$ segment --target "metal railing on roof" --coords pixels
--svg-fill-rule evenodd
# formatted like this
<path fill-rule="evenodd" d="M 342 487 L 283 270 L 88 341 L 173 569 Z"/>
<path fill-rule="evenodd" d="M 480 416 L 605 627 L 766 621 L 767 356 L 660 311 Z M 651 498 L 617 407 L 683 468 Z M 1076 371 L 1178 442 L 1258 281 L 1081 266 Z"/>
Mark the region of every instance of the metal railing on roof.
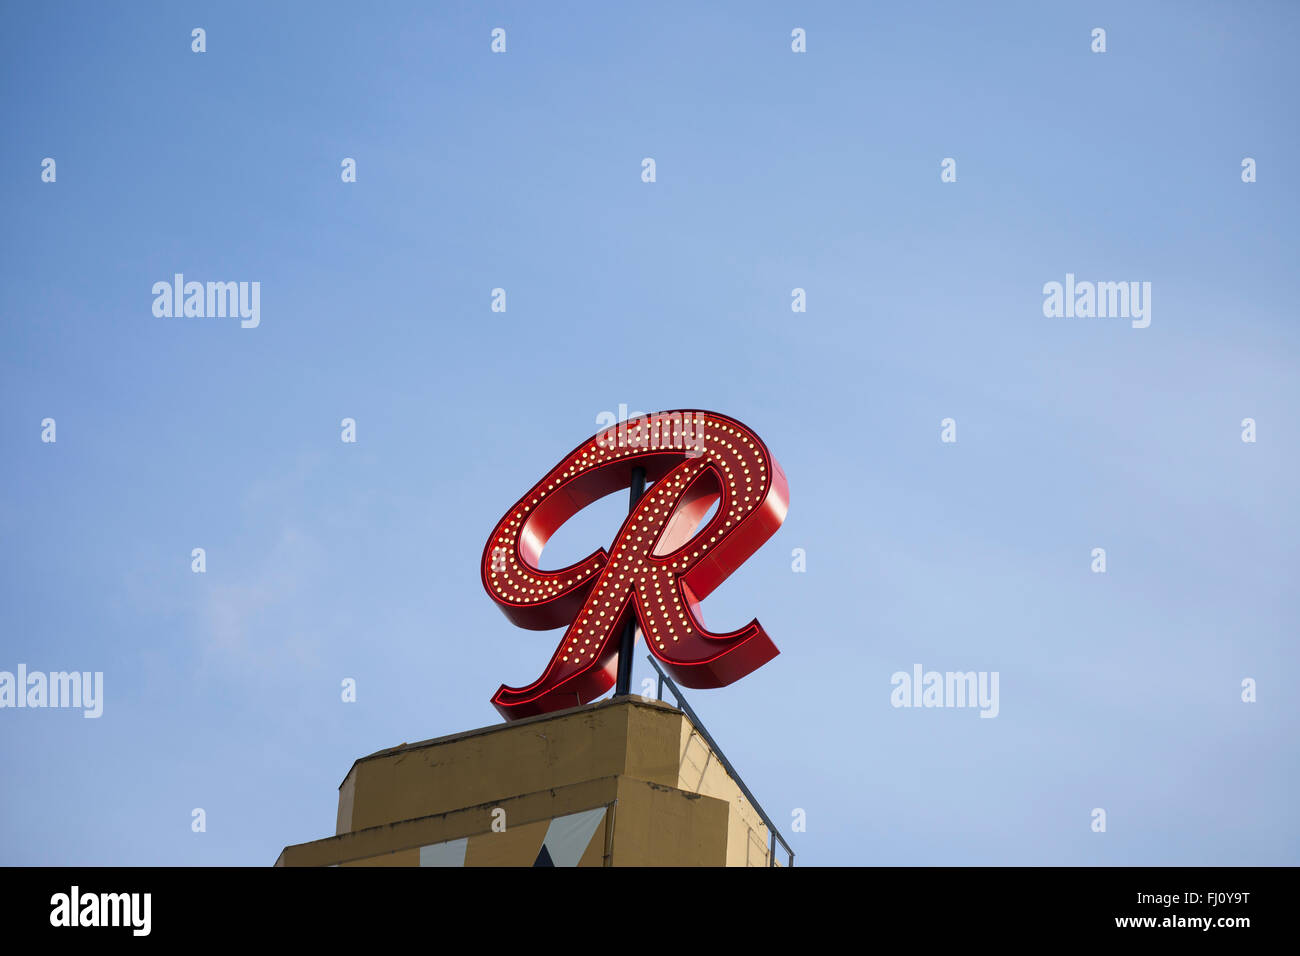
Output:
<path fill-rule="evenodd" d="M 662 670 L 652 655 L 646 657 L 658 675 L 657 699 L 663 701 L 663 690 L 666 685 L 674 695 L 678 708 L 683 711 L 719 760 L 726 771 L 758 813 L 769 832 L 769 866 L 776 867 L 776 842 L 780 843 L 788 855 L 788 866 L 793 867 L 795 854 L 759 802 L 754 796 L 716 742 L 709 733 L 678 687 Z"/>

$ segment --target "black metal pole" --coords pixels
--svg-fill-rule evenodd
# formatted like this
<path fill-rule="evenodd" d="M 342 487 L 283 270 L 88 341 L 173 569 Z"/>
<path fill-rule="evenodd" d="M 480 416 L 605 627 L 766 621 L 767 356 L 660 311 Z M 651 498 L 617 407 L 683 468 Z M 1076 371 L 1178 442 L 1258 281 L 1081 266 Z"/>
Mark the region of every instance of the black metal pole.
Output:
<path fill-rule="evenodd" d="M 634 602 L 628 619 L 621 637 L 615 696 L 625 696 L 631 694 L 632 664 L 637 620 Z M 634 511 L 645 490 L 646 471 L 643 467 L 637 466 L 632 469 L 630 488 L 629 515 Z"/>

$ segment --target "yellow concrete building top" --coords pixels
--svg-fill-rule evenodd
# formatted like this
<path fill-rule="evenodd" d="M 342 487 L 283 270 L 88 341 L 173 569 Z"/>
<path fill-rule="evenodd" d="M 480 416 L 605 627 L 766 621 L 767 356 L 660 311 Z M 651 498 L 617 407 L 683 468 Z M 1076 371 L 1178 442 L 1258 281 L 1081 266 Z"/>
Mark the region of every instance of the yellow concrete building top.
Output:
<path fill-rule="evenodd" d="M 615 865 L 768 866 L 768 832 L 759 814 L 685 715 L 664 702 L 624 696 L 568 710 L 386 749 L 356 761 L 340 786 L 335 836 L 284 848 L 277 866 L 367 865 L 452 866 Z"/>

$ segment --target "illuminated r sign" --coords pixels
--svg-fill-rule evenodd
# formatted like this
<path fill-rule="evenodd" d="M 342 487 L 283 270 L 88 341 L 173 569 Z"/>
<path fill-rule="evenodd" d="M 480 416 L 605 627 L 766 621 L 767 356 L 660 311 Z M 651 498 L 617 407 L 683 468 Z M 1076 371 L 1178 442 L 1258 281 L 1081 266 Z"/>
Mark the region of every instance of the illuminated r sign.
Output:
<path fill-rule="evenodd" d="M 523 688 L 501 687 L 491 700 L 507 721 L 587 703 L 613 687 L 618 664 L 619 636 L 633 614 L 651 651 L 678 684 L 706 689 L 728 685 L 775 657 L 779 652 L 757 620 L 729 634 L 709 632 L 700 621 L 698 605 L 778 530 L 787 512 L 788 490 L 784 473 L 757 435 L 733 419 L 703 410 L 660 412 L 608 428 L 575 448 L 500 519 L 484 550 L 480 569 L 485 589 L 512 622 L 527 629 L 568 628 L 541 678 Z M 650 486 L 633 508 L 610 546 L 563 570 L 543 571 L 537 567 L 543 546 L 566 520 L 595 500 L 630 485 L 636 467 L 643 468 Z M 716 501 L 718 510 L 697 534 L 697 529 Z"/>

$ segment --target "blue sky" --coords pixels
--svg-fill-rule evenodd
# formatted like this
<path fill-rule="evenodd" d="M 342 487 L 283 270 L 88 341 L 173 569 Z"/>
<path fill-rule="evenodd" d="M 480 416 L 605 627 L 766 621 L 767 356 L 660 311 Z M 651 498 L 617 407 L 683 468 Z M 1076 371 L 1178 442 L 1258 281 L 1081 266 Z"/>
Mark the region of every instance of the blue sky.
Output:
<path fill-rule="evenodd" d="M 716 408 L 762 435 L 790 480 L 790 512 L 782 529 L 703 605 L 716 632 L 760 619 L 782 655 L 730 688 L 690 693 L 692 703 L 807 864 L 1297 864 L 1297 816 L 1297 358 L 1297 46 L 1300 11 L 1288 4 L 725 4 L 542 4 L 52 4 L 9 7 L 0 41 L 3 345 L 0 355 L 0 669 L 104 671 L 104 717 L 63 710 L 0 710 L 0 863 L 268 865 L 288 845 L 332 833 L 338 783 L 358 755 L 496 722 L 491 693 L 538 677 L 558 637 L 513 628 L 480 588 L 477 563 L 494 522 L 610 409 Z M 261 323 L 153 316 L 151 285 L 180 271 L 193 280 L 261 282 Z M 892 708 L 890 676 L 914 666 L 1000 673 L 1000 711 Z M 1152 282 L 1151 320 L 1044 318 L 1042 286 L 1065 278 Z M 608 544 L 627 504 L 604 499 L 561 530 L 545 557 L 553 567 Z M 489 52 L 492 28 L 507 30 L 507 53 Z M 790 52 L 792 28 L 807 30 L 807 54 Z M 1107 53 L 1090 52 L 1092 28 L 1107 29 Z M 190 573 L 193 547 L 206 548 L 207 573 Z M 1092 548 L 1107 549 L 1107 573 L 1091 573 Z M 340 182 L 342 158 L 357 160 L 357 183 Z M 939 182 L 944 157 L 957 160 L 957 183 Z M 1258 182 L 1241 182 L 1242 157 L 1257 160 Z M 342 418 L 356 419 L 358 442 L 340 442 Z M 339 701 L 344 677 L 357 680 L 357 703 Z M 190 52 L 192 28 L 207 30 L 207 52 Z M 494 287 L 507 289 L 507 312 L 489 310 Z M 1242 679 L 1257 680 L 1258 702 L 1241 702 Z M 41 182 L 42 158 L 57 160 L 57 182 Z M 791 549 L 806 549 L 807 573 L 791 571 Z M 641 182 L 642 158 L 656 159 L 657 182 Z M 207 832 L 190 832 L 194 807 L 207 811 Z M 807 312 L 791 312 L 793 288 L 807 290 Z"/>

